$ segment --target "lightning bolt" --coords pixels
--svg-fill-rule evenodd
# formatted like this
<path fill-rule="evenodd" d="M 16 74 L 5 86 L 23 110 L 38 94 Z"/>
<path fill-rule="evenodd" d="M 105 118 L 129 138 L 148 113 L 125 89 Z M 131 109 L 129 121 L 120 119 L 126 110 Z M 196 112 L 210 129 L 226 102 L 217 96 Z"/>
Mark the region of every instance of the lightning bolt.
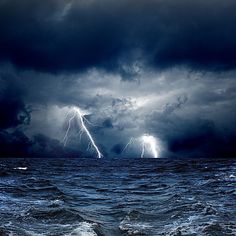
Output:
<path fill-rule="evenodd" d="M 90 141 L 92 146 L 93 146 L 97 153 L 97 157 L 100 158 L 104 156 L 102 154 L 99 150 L 94 140 L 86 126 L 84 122 L 84 118 L 79 108 L 76 109 L 76 110 L 79 116 L 79 118 L 81 122 L 82 127 L 85 132 L 87 135 Z"/>
<path fill-rule="evenodd" d="M 64 148 L 66 146 L 68 139 L 68 135 L 71 128 L 71 124 L 72 120 L 76 117 L 76 113 L 74 110 L 74 113 L 70 119 L 68 121 L 68 127 L 66 131 L 65 135 L 62 141 L 64 144 Z M 67 115 L 68 118 L 69 114 L 69 112 Z"/>
<path fill-rule="evenodd" d="M 88 150 L 92 147 L 93 147 L 97 154 L 98 159 L 99 158 L 102 158 L 103 156 L 95 142 L 95 141 L 89 131 L 84 121 L 90 123 L 83 115 L 78 107 L 77 107 L 73 109 L 73 114 L 71 118 L 69 119 L 68 123 L 68 127 L 66 131 L 65 135 L 63 139 L 63 141 L 65 147 L 68 139 L 68 135 L 71 128 L 71 124 L 72 120 L 76 118 L 77 117 L 80 121 L 81 125 L 81 129 L 79 133 L 80 141 L 82 136 L 82 135 L 84 132 L 87 136 L 89 140 L 89 144 L 87 150 Z"/>
<path fill-rule="evenodd" d="M 141 159 L 142 158 L 144 157 L 145 150 L 146 148 L 146 146 L 150 148 L 149 149 L 152 154 L 154 158 L 158 158 L 158 153 L 160 148 L 159 147 L 157 144 L 157 142 L 154 136 L 149 135 L 145 134 L 141 137 L 142 147 Z"/>
<path fill-rule="evenodd" d="M 98 125 L 92 123 L 87 119 L 83 116 L 83 118 L 89 125 L 93 126 L 97 126 L 98 128 Z"/>
<path fill-rule="evenodd" d="M 103 156 L 95 142 L 95 141 L 87 127 L 85 123 L 85 122 L 89 124 L 94 125 L 84 117 L 81 111 L 78 107 L 74 107 L 72 111 L 72 115 L 69 119 L 68 122 L 68 126 L 65 135 L 63 139 L 64 146 L 66 146 L 68 139 L 68 137 L 71 127 L 72 120 L 76 118 L 80 120 L 81 128 L 79 132 L 79 140 L 81 140 L 83 133 L 85 133 L 89 140 L 88 146 L 87 147 L 87 151 L 93 148 L 96 152 L 98 158 L 102 158 Z M 141 156 L 139 157 L 143 158 L 147 148 L 148 148 L 149 152 L 151 152 L 154 158 L 158 158 L 159 153 L 160 149 L 159 143 L 157 141 L 155 137 L 150 135 L 144 134 L 144 135 L 138 138 L 131 137 L 129 141 L 125 146 L 122 151 L 122 154 L 130 145 L 139 140 L 142 148 L 141 151 Z M 69 116 L 69 112 L 66 117 L 67 119 Z"/>
<path fill-rule="evenodd" d="M 144 156 L 145 150 L 145 143 L 143 141 L 142 145 L 141 158 L 145 157 Z"/>
<path fill-rule="evenodd" d="M 158 158 L 159 153 L 160 149 L 159 145 L 155 137 L 150 135 L 144 134 L 144 135 L 138 138 L 135 138 L 131 137 L 129 141 L 126 145 L 122 151 L 122 153 L 131 145 L 135 142 L 136 142 L 140 143 L 141 147 L 141 152 L 140 157 L 143 158 L 145 158 L 144 157 L 146 150 L 150 152 L 154 158 Z"/>
<path fill-rule="evenodd" d="M 121 153 L 123 153 L 129 146 L 130 145 L 134 142 L 134 138 L 132 136 L 129 141 L 123 149 Z"/>

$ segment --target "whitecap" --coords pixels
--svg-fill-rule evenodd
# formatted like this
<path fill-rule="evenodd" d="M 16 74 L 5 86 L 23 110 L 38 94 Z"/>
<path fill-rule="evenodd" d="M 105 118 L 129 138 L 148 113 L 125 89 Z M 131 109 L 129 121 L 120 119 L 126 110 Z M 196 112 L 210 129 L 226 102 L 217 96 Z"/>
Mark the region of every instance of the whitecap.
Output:
<path fill-rule="evenodd" d="M 17 170 L 27 170 L 29 168 L 27 167 L 17 167 L 13 169 Z"/>
<path fill-rule="evenodd" d="M 152 228 L 150 224 L 142 222 L 140 222 L 130 221 L 129 218 L 125 218 L 124 220 L 120 222 L 119 229 L 128 233 L 128 235 L 132 235 L 141 234 L 139 233 L 143 234 L 147 233 Z"/>
<path fill-rule="evenodd" d="M 97 236 L 97 235 L 94 230 L 94 229 L 96 225 L 95 223 L 82 222 L 78 224 L 75 229 L 73 229 L 71 233 L 64 235 L 67 236 Z"/>

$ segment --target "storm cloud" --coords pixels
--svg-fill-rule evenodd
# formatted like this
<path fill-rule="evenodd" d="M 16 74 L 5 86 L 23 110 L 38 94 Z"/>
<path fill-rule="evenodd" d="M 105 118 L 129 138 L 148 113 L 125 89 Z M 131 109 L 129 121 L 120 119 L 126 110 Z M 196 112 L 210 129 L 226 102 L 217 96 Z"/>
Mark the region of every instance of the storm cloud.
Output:
<path fill-rule="evenodd" d="M 95 155 L 94 150 L 90 149 L 88 137 L 80 132 L 79 121 L 73 120 L 66 145 L 63 141 L 74 108 L 79 107 L 84 115 L 88 127 L 104 157 L 140 157 L 142 146 L 139 138 L 148 133 L 156 138 L 160 151 L 159 156 L 175 158 L 182 157 L 236 157 L 236 111 L 236 43 L 236 3 L 232 0 L 221 1 L 215 0 L 206 1 L 140 0 L 104 0 L 100 1 L 90 0 L 73 1 L 67 0 L 31 1 L 1 0 L 0 5 L 0 143 L 0 156 L 30 156 L 34 157 L 77 156 L 90 157 Z M 133 140 L 129 146 L 125 148 L 129 140 Z M 144 157 L 151 157 L 150 153 L 146 153 Z"/>
<path fill-rule="evenodd" d="M 5 0 L 0 2 L 0 61 L 8 61 L 19 67 L 49 72 L 69 71 L 75 72 L 91 67 L 98 67 L 113 70 L 122 71 L 127 74 L 127 70 L 123 70 L 123 64 L 131 64 L 135 61 L 141 60 L 155 67 L 164 68 L 181 65 L 206 70 L 223 70 L 235 68 L 236 60 L 236 31 L 235 26 L 236 16 L 235 12 L 236 4 L 234 0 L 221 1 L 217 0 L 203 1 L 194 1 L 182 0 L 178 1 L 168 0 L 126 0 L 116 1 L 112 0 L 94 1 L 66 1 L 62 0 L 36 1 L 25 0 L 21 1 L 11 0 Z"/>

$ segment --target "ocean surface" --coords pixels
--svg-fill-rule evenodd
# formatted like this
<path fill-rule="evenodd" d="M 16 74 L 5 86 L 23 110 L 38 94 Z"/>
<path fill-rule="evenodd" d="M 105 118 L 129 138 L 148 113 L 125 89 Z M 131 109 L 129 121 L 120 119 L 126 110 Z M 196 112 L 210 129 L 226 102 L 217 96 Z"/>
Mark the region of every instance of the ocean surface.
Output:
<path fill-rule="evenodd" d="M 0 236 L 10 235 L 29 236 L 47 235 L 52 236 L 114 236 L 137 235 L 157 236 L 162 235 L 177 236 L 186 235 L 190 236 L 207 235 L 221 236 L 228 235 L 236 235 L 236 159 L 196 159 L 192 160 L 150 159 L 81 159 L 0 159 Z"/>

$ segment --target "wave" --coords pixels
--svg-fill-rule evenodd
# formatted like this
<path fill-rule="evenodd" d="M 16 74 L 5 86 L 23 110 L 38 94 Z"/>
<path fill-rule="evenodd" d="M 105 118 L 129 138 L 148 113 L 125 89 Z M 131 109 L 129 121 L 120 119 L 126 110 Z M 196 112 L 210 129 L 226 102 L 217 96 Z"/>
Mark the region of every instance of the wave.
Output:
<path fill-rule="evenodd" d="M 3 236 L 14 236 L 18 235 L 25 236 L 43 236 L 41 235 L 48 236 L 55 235 L 66 236 L 103 236 L 95 231 L 97 231 L 97 224 L 95 223 L 84 222 L 86 221 L 75 224 L 46 224 L 42 225 L 38 224 L 38 228 L 41 230 L 37 229 L 32 229 L 28 226 L 23 227 L 19 227 L 19 225 L 14 224 L 11 222 L 4 226 L 0 226 L 0 235 Z M 45 232 L 45 229 L 51 229 L 51 232 Z"/>
<path fill-rule="evenodd" d="M 119 229 L 123 232 L 129 235 L 150 235 L 152 229 L 152 225 L 148 222 L 145 222 L 144 219 L 146 219 L 146 220 L 152 216 L 143 213 L 137 210 L 133 210 L 129 212 L 120 223 L 119 225 Z"/>
<path fill-rule="evenodd" d="M 203 161 L 193 161 L 141 160 L 117 161 L 109 160 L 95 162 L 91 159 L 86 161 L 77 159 L 44 160 L 34 159 L 28 162 L 11 159 L 3 161 L 0 165 L 0 236 L 40 236 L 128 236 L 133 235 L 160 236 L 199 235 L 203 236 L 218 235 L 231 236 L 236 235 L 236 217 L 235 198 L 236 194 L 235 187 L 236 179 L 235 175 L 236 163 L 233 159 L 226 162 L 214 161 L 209 162 Z M 13 168 L 17 167 L 27 167 L 27 170 Z"/>
<path fill-rule="evenodd" d="M 80 223 L 70 232 L 64 235 L 65 236 L 98 236 L 96 232 L 95 231 L 95 227 L 98 225 L 94 223 L 82 222 Z"/>
<path fill-rule="evenodd" d="M 192 216 L 188 218 L 188 220 L 180 222 L 178 221 L 171 225 L 166 225 L 164 230 L 159 234 L 161 235 L 170 236 L 189 235 L 194 236 L 198 235 L 207 236 L 218 235 L 231 236 L 235 235 L 236 231 L 236 227 L 235 223 L 230 222 L 228 223 L 224 223 L 224 224 L 213 220 L 208 222 L 201 222 L 201 221 L 198 216 Z"/>

